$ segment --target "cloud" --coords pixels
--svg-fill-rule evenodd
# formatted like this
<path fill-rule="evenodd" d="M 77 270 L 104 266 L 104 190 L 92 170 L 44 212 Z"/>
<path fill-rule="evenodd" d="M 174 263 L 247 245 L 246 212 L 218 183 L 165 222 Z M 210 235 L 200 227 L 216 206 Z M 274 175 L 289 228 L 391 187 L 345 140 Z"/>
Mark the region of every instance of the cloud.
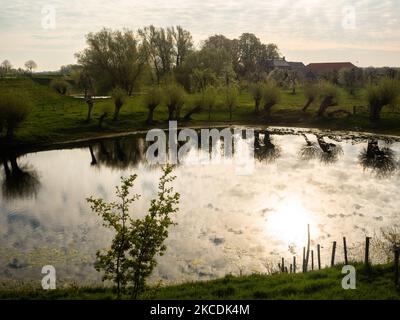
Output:
<path fill-rule="evenodd" d="M 25 0 L 0 0 L 2 8 L 0 15 L 0 58 L 13 58 L 13 53 L 29 48 L 25 52 L 27 60 L 30 53 L 38 52 L 37 57 L 40 60 L 40 51 L 52 50 L 57 51 L 65 49 L 73 62 L 73 53 L 82 49 L 84 45 L 84 35 L 91 31 L 96 31 L 103 27 L 120 28 L 127 27 L 134 30 L 145 25 L 153 24 L 159 26 L 182 25 L 192 32 L 197 43 L 214 33 L 222 33 L 230 37 L 237 37 L 243 32 L 255 32 L 264 42 L 276 42 L 281 48 L 283 53 L 303 60 L 302 50 L 348 50 L 352 58 L 351 50 L 358 49 L 369 52 L 379 51 L 378 55 L 374 53 L 374 57 L 361 59 L 365 65 L 377 63 L 377 59 L 385 59 L 386 52 L 393 51 L 400 54 L 400 36 L 398 30 L 400 26 L 400 3 L 394 0 L 359 0 L 355 1 L 341 0 L 330 2 L 319 0 L 300 0 L 295 2 L 288 0 L 251 0 L 247 1 L 233 0 L 198 0 L 188 1 L 180 0 L 164 1 L 158 0 L 148 1 L 128 0 L 106 1 L 88 0 L 83 2 L 76 0 L 29 1 Z M 46 4 L 56 7 L 57 30 L 42 30 L 41 25 L 42 16 L 41 10 Z M 343 27 L 346 15 L 343 8 L 354 8 L 355 18 L 355 29 L 347 29 Z M 38 61 L 42 68 L 55 68 L 68 62 L 60 60 L 56 55 L 49 60 Z M 400 66 L 400 58 L 396 59 L 389 58 Z"/>

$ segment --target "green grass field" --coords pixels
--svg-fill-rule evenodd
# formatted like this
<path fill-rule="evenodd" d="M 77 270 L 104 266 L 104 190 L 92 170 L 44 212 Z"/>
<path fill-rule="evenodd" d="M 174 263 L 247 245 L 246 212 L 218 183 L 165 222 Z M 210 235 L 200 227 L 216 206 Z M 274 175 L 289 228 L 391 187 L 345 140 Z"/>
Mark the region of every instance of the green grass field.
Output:
<path fill-rule="evenodd" d="M 96 101 L 92 123 L 86 123 L 87 106 L 83 100 L 58 94 L 42 81 L 33 81 L 27 78 L 19 79 L 0 79 L 0 91 L 11 91 L 16 94 L 21 93 L 27 94 L 32 100 L 34 104 L 34 109 L 27 119 L 16 132 L 16 144 L 22 145 L 44 144 L 90 138 L 148 128 L 145 122 L 147 115 L 147 110 L 143 104 L 143 94 L 137 94 L 130 98 L 121 110 L 120 121 L 114 123 L 111 119 L 107 119 L 103 129 L 99 129 L 97 120 L 100 111 L 105 104 L 113 105 L 111 100 Z M 322 119 L 315 118 L 318 105 L 314 104 L 305 114 L 301 110 L 305 103 L 305 99 L 300 88 L 294 96 L 288 91 L 282 90 L 282 98 L 279 104 L 273 108 L 271 118 L 266 120 L 254 114 L 254 104 L 248 92 L 242 91 L 239 98 L 239 106 L 234 110 L 232 123 L 241 124 L 273 125 L 321 128 L 340 130 L 365 131 L 400 135 L 400 113 L 388 107 L 385 107 L 380 125 L 374 125 L 370 123 L 366 108 L 362 108 L 356 115 L 346 116 L 338 118 L 328 116 Z M 209 122 L 207 111 L 194 115 L 192 121 L 179 124 L 186 126 L 196 126 L 222 124 L 229 124 L 229 112 L 220 99 L 218 105 L 212 112 L 211 122 Z M 354 98 L 342 90 L 340 105 L 329 110 L 342 109 L 352 112 L 354 106 L 366 106 L 364 95 L 361 90 Z M 167 126 L 167 108 L 162 104 L 155 111 L 154 119 L 158 121 L 157 127 Z M 193 97 L 189 95 L 181 115 L 190 107 L 190 102 Z"/>
<path fill-rule="evenodd" d="M 357 300 L 361 299 L 370 300 L 400 300 L 400 290 L 395 288 L 394 281 L 393 265 L 378 265 L 369 270 L 362 265 L 357 265 L 356 280 L 356 289 L 343 290 L 341 283 L 344 276 L 341 272 L 341 266 L 306 273 L 290 274 L 278 274 L 269 276 L 261 275 L 254 275 L 238 277 L 230 276 L 211 281 L 186 283 L 178 285 L 151 287 L 140 299 L 183 300 L 191 299 L 195 300 L 222 299 L 230 300 L 243 299 L 302 300 L 309 299 L 318 300 L 325 299 L 330 300 L 341 299 Z M 67 289 L 58 289 L 50 291 L 45 291 L 38 287 L 22 286 L 12 289 L 0 289 L 0 299 L 116 299 L 116 295 L 110 288 L 90 288 L 71 286 Z M 124 295 L 121 299 L 129 299 L 130 295 Z"/>

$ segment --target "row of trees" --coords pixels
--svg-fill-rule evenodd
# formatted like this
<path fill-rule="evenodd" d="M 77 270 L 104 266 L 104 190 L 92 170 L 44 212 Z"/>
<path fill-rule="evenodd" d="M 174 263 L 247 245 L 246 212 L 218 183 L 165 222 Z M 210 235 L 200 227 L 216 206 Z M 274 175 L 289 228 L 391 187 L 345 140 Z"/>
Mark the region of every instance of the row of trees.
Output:
<path fill-rule="evenodd" d="M 23 75 L 27 73 L 27 71 L 30 75 L 33 71 L 33 70 L 37 68 L 37 66 L 36 62 L 32 60 L 28 60 L 28 61 L 24 63 L 25 69 L 17 68 L 19 69 L 14 69 L 10 61 L 6 59 L 0 65 L 0 77 L 4 77 L 10 75 L 14 76 L 17 75 Z"/>
<path fill-rule="evenodd" d="M 400 80 L 400 69 L 386 67 L 380 68 L 369 67 L 367 68 L 359 68 L 355 67 L 353 68 L 344 68 L 339 71 L 332 71 L 323 73 L 319 75 L 319 80 L 325 80 L 335 85 L 339 85 L 348 91 L 352 96 L 356 95 L 359 91 L 361 89 L 371 85 L 376 84 L 383 78 L 387 78 L 395 80 Z"/>
<path fill-rule="evenodd" d="M 160 84 L 175 81 L 189 91 L 194 92 L 204 91 L 208 86 L 231 85 L 236 83 L 239 78 L 243 77 L 252 78 L 262 69 L 262 60 L 280 57 L 277 46 L 273 44 L 264 44 L 253 34 L 245 33 L 238 39 L 229 39 L 222 35 L 216 35 L 209 38 L 204 42 L 200 50 L 195 50 L 190 32 L 179 26 L 167 28 L 157 28 L 152 25 L 141 29 L 136 33 L 130 30 L 118 31 L 107 29 L 87 35 L 87 48 L 76 54 L 79 65 L 62 67 L 62 71 L 70 73 L 87 98 L 96 93 L 107 93 L 116 88 L 124 90 L 129 97 L 141 82 Z"/>

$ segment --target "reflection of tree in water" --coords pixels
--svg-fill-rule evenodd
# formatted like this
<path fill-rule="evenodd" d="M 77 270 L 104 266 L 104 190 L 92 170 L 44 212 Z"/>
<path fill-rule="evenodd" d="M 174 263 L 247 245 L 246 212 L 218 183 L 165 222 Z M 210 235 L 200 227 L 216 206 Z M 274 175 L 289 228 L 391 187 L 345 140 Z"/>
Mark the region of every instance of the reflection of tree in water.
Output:
<path fill-rule="evenodd" d="M 317 140 L 320 147 L 322 151 L 321 157 L 320 158 L 321 162 L 326 163 L 332 163 L 336 162 L 339 158 L 339 156 L 343 154 L 343 150 L 341 146 L 336 144 L 327 142 L 325 141 L 323 136 L 317 136 Z"/>
<path fill-rule="evenodd" d="M 128 138 L 119 138 L 111 140 L 103 140 L 94 145 L 88 147 L 91 155 L 91 165 L 104 165 L 111 168 L 121 169 L 125 169 L 130 166 L 134 166 L 144 160 L 145 156 L 145 140 L 142 138 Z"/>
<path fill-rule="evenodd" d="M 254 136 L 254 153 L 256 158 L 260 161 L 265 161 L 268 163 L 274 161 L 281 156 L 281 151 L 280 147 L 274 144 L 270 134 L 268 131 L 255 131 Z"/>
<path fill-rule="evenodd" d="M 299 155 L 302 160 L 309 160 L 317 158 L 319 156 L 320 156 L 321 151 L 318 144 L 314 142 L 311 142 L 305 134 L 302 134 L 306 142 L 306 144 L 302 146 L 300 150 Z"/>
<path fill-rule="evenodd" d="M 380 148 L 376 139 L 372 139 L 368 141 L 368 146 L 363 150 L 359 156 L 359 161 L 364 169 L 370 169 L 376 173 L 380 177 L 388 177 L 394 174 L 397 168 L 397 164 L 395 158 L 395 154 L 393 150 L 387 147 Z"/>
<path fill-rule="evenodd" d="M 320 161 L 327 164 L 336 162 L 341 154 L 343 154 L 343 150 L 341 146 L 330 142 L 326 142 L 323 136 L 316 135 L 317 142 L 311 142 L 305 134 L 302 134 L 306 142 L 306 144 L 301 147 L 299 154 L 301 159 L 305 160 L 309 160 L 319 158 Z"/>
<path fill-rule="evenodd" d="M 41 184 L 38 175 L 35 170 L 31 169 L 28 165 L 20 166 L 18 164 L 16 156 L 10 156 L 7 158 L 3 157 L 2 161 L 4 170 L 4 179 L 2 183 L 2 192 L 3 196 L 7 199 L 36 197 L 37 193 L 40 188 Z"/>

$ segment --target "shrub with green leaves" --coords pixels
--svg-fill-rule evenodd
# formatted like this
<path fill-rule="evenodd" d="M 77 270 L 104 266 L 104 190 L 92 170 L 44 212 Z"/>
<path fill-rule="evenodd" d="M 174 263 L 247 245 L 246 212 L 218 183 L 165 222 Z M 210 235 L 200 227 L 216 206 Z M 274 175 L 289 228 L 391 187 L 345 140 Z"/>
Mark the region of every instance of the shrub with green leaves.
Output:
<path fill-rule="evenodd" d="M 6 134 L 8 139 L 12 139 L 14 135 L 15 129 L 22 124 L 32 110 L 32 104 L 29 99 L 29 98 L 19 94 L 18 95 L 11 93 L 2 93 L 0 96 L 0 128 L 6 127 Z"/>
<path fill-rule="evenodd" d="M 316 83 L 306 83 L 303 88 L 304 96 L 305 96 L 307 100 L 305 105 L 302 110 L 304 112 L 317 100 L 320 94 L 320 88 L 318 84 Z"/>
<path fill-rule="evenodd" d="M 263 85 L 260 83 L 255 83 L 250 85 L 250 92 L 252 96 L 255 103 L 255 111 L 258 115 L 261 101 L 263 94 Z"/>
<path fill-rule="evenodd" d="M 236 86 L 232 85 L 225 87 L 224 98 L 224 102 L 229 111 L 229 117 L 230 121 L 232 121 L 233 109 L 237 107 L 238 101 L 239 92 Z"/>
<path fill-rule="evenodd" d="M 194 114 L 202 112 L 203 110 L 207 110 L 208 111 L 208 115 L 209 121 L 211 118 L 211 112 L 214 107 L 215 107 L 217 100 L 217 92 L 215 88 L 211 86 L 208 86 L 203 92 L 195 94 L 191 102 L 191 107 L 187 112 L 184 117 L 184 121 L 189 121 Z"/>
<path fill-rule="evenodd" d="M 169 185 L 176 177 L 171 175 L 173 166 L 167 165 L 163 169 L 163 174 L 159 181 L 157 198 L 152 200 L 147 214 L 142 218 L 135 218 L 130 213 L 130 205 L 141 196 L 134 194 L 130 194 L 138 175 L 132 175 L 127 178 L 121 178 L 121 186 L 116 188 L 116 195 L 120 202 L 107 203 L 104 199 L 91 197 L 87 199 L 92 211 L 102 218 L 105 226 L 114 230 L 115 234 L 110 249 L 104 252 L 97 252 L 96 269 L 104 272 L 103 281 L 110 280 L 116 283 L 118 298 L 128 287 L 131 291 L 132 296 L 135 300 L 145 288 L 147 279 L 157 264 L 156 257 L 163 255 L 166 250 L 165 240 L 167 239 L 169 227 L 175 224 L 171 215 L 178 211 L 180 193 L 175 193 Z"/>
<path fill-rule="evenodd" d="M 217 98 L 218 94 L 216 89 L 212 86 L 208 86 L 204 91 L 203 104 L 204 109 L 208 110 L 208 118 L 209 122 L 211 119 L 211 115 L 212 109 L 214 109 L 217 103 Z"/>
<path fill-rule="evenodd" d="M 70 86 L 67 81 L 66 81 L 62 79 L 53 79 L 50 84 L 50 85 L 54 90 L 60 94 L 65 95 L 68 91 Z"/>
<path fill-rule="evenodd" d="M 146 123 L 150 125 L 154 123 L 154 112 L 157 107 L 161 104 L 162 100 L 162 92 L 159 87 L 152 87 L 147 93 L 144 98 L 144 104 L 145 106 L 148 110 L 148 116 L 146 122 Z"/>
<path fill-rule="evenodd" d="M 374 85 L 369 86 L 367 89 L 367 100 L 369 105 L 370 115 L 370 120 L 374 122 L 379 121 L 381 116 L 381 112 L 384 106 L 392 105 L 397 102 L 400 95 L 400 88 L 399 81 L 387 78 L 384 78 Z"/>
<path fill-rule="evenodd" d="M 279 103 L 281 97 L 280 95 L 280 91 L 278 87 L 278 86 L 273 83 L 269 83 L 263 86 L 262 95 L 262 102 L 264 111 L 268 117 L 270 116 L 272 107 L 277 104 Z"/>
<path fill-rule="evenodd" d="M 324 116 L 326 111 L 329 107 L 336 106 L 339 104 L 340 96 L 340 92 L 337 86 L 332 84 L 328 82 L 322 82 L 320 85 L 320 93 L 321 103 L 317 115 L 320 117 Z"/>
<path fill-rule="evenodd" d="M 184 116 L 184 121 L 188 121 L 192 120 L 192 116 L 197 113 L 199 113 L 203 111 L 205 107 L 205 97 L 203 93 L 198 93 L 194 95 L 193 94 L 193 98 L 190 104 L 191 106 L 192 107 L 188 110 Z"/>
<path fill-rule="evenodd" d="M 167 120 L 178 120 L 180 116 L 180 112 L 185 102 L 185 90 L 181 86 L 174 83 L 170 84 L 168 84 L 164 89 L 164 96 L 165 98 L 169 116 Z"/>
<path fill-rule="evenodd" d="M 113 118 L 115 121 L 118 120 L 120 110 L 126 101 L 127 99 L 127 94 L 125 90 L 119 87 L 115 87 L 111 92 L 111 96 L 114 102 L 115 109 L 114 114 L 114 118 Z"/>

